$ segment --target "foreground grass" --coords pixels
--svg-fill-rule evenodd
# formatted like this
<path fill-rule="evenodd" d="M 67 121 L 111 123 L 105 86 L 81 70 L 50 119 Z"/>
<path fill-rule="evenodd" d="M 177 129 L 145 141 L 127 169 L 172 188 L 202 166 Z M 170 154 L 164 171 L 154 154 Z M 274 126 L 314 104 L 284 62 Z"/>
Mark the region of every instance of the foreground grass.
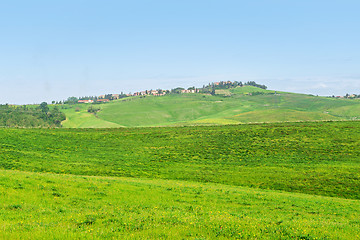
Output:
<path fill-rule="evenodd" d="M 279 190 L 345 198 L 360 199 L 360 127 L 360 122 L 321 122 L 317 123 L 297 123 L 263 124 L 211 127 L 144 128 L 118 129 L 0 129 L 0 168 L 26 171 L 63 173 L 80 175 L 136 177 L 158 179 L 188 180 L 199 182 L 208 182 L 267 189 Z"/>
<path fill-rule="evenodd" d="M 0 239 L 175 239 L 226 239 L 231 238 L 254 239 L 360 239 L 360 201 L 266 190 L 259 190 L 225 185 L 167 180 L 152 180 L 128 178 L 75 176 L 0 170 Z"/>

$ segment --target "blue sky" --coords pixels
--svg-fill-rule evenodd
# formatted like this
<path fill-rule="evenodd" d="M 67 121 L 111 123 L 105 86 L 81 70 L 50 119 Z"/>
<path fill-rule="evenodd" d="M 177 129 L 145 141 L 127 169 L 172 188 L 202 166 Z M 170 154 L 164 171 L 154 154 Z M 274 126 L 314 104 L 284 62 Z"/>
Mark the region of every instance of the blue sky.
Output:
<path fill-rule="evenodd" d="M 286 0 L 193 0 L 169 1 L 149 0 L 119 1 L 65 0 L 59 1 L 37 0 L 27 1 L 0 1 L 0 104 L 7 103 L 21 104 L 64 99 L 70 96 L 98 95 L 106 93 L 132 92 L 147 89 L 201 86 L 209 82 L 225 80 L 244 81 L 254 80 L 272 89 L 321 95 L 343 95 L 347 93 L 360 93 L 360 13 L 360 1 L 338 0 L 325 1 L 319 0 L 290 1 Z"/>

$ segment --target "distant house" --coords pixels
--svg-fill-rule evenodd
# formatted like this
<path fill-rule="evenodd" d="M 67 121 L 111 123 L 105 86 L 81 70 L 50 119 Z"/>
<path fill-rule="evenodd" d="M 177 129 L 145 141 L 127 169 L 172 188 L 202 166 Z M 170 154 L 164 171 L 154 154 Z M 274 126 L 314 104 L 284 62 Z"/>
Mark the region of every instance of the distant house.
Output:
<path fill-rule="evenodd" d="M 105 95 L 101 95 L 97 98 L 104 99 L 105 97 Z"/>
<path fill-rule="evenodd" d="M 97 99 L 97 102 L 109 102 L 109 99 Z"/>
<path fill-rule="evenodd" d="M 115 99 L 119 99 L 119 96 L 121 95 L 117 94 L 112 94 L 112 98 Z"/>
<path fill-rule="evenodd" d="M 93 103 L 93 100 L 78 100 L 78 103 Z"/>
<path fill-rule="evenodd" d="M 188 90 L 184 89 L 180 91 L 182 92 L 180 93 L 195 93 L 200 91 L 197 89 L 192 89 Z"/>

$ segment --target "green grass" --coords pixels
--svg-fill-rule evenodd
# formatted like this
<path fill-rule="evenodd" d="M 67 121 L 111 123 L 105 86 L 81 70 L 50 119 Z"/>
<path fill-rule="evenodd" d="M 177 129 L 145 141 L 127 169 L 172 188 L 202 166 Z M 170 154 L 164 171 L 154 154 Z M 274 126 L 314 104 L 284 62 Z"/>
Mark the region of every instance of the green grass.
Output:
<path fill-rule="evenodd" d="M 104 177 L 89 177 L 9 171 L 0 170 L 0 195 L 2 200 L 0 204 L 0 239 L 216 239 L 360 239 L 360 201 L 290 193 L 267 190 L 256 190 L 248 188 L 215 184 L 178 181 Z"/>
<path fill-rule="evenodd" d="M 85 104 L 76 106 L 65 111 L 68 118 L 63 124 L 64 127 L 135 127 L 158 126 L 174 126 L 220 124 L 235 124 L 261 122 L 306 121 L 351 120 L 360 118 L 360 102 L 357 100 L 337 99 L 290 93 L 266 90 L 250 86 L 245 86 L 232 89 L 216 90 L 217 95 L 215 96 L 200 94 L 179 94 L 167 95 L 159 97 L 149 96 L 144 98 L 134 97 L 115 101 L 105 104 L 101 104 L 101 110 L 96 117 L 86 112 L 88 105 Z M 75 113 L 75 107 L 81 107 L 80 113 Z"/>
<path fill-rule="evenodd" d="M 115 123 L 109 122 L 106 121 L 97 117 L 96 115 L 88 113 L 87 111 L 90 105 L 88 104 L 78 104 L 74 105 L 66 105 L 60 110 L 65 113 L 67 119 L 66 120 L 62 122 L 62 126 L 68 128 L 100 128 L 121 127 L 121 126 Z"/>
<path fill-rule="evenodd" d="M 13 169 L 26 171 L 49 172 L 82 175 L 140 177 L 220 183 L 234 185 L 347 198 L 360 199 L 360 130 L 360 122 L 326 122 L 322 123 L 294 123 L 200 127 L 184 127 L 117 129 L 48 129 L 0 129 L 0 167 L 4 169 Z"/>
<path fill-rule="evenodd" d="M 342 122 L 310 122 L 207 126 L 102 129 L 22 129 L 0 128 L 0 239 L 311 239 L 359 239 L 360 233 L 360 121 Z"/>
<path fill-rule="evenodd" d="M 232 94 L 246 94 L 244 95 L 255 93 L 273 93 L 276 91 L 262 89 L 257 87 L 251 86 L 245 86 L 241 87 L 231 88 L 229 89 Z"/>

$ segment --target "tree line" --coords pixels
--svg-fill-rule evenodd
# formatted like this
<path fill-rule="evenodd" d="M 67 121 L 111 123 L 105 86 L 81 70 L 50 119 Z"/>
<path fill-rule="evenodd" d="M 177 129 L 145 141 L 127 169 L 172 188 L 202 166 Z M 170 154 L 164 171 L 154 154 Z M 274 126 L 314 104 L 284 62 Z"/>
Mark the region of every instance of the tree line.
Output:
<path fill-rule="evenodd" d="M 231 82 L 233 81 L 222 81 L 220 82 L 210 83 L 207 85 L 203 85 L 203 87 L 201 88 L 199 88 L 199 92 L 202 93 L 207 93 L 213 95 L 215 95 L 215 90 L 222 89 L 226 89 L 238 87 L 248 86 L 252 86 L 267 90 L 267 86 L 265 85 L 259 84 L 254 81 L 249 81 L 244 83 L 240 81 L 239 82 L 237 81 Z"/>
<path fill-rule="evenodd" d="M 0 126 L 3 127 L 61 127 L 61 122 L 66 119 L 65 114 L 60 111 L 56 105 L 51 110 L 45 101 L 38 106 L 29 106 L 25 105 L 21 106 L 4 104 L 6 105 L 0 105 Z"/>

